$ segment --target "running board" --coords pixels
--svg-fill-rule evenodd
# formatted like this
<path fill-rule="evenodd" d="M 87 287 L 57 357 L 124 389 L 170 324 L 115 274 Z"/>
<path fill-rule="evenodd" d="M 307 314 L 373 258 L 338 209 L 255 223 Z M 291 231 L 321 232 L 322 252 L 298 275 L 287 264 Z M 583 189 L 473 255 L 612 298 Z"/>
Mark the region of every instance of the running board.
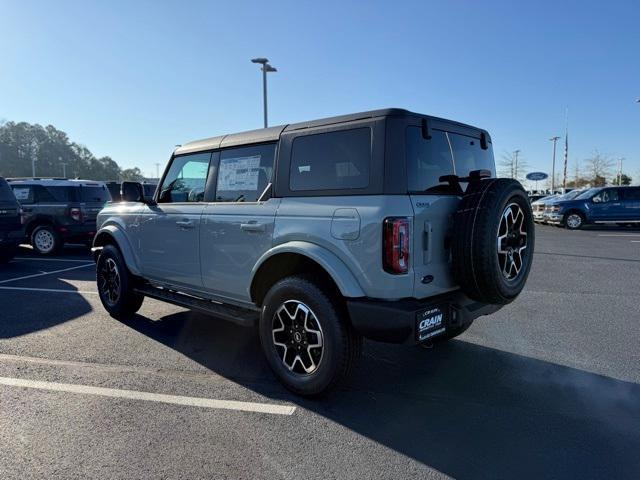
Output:
<path fill-rule="evenodd" d="M 210 315 L 247 327 L 252 327 L 256 325 L 259 315 L 258 311 L 243 308 L 219 303 L 170 290 L 149 285 L 144 285 L 134 289 L 135 291 L 147 297 L 152 298 Z"/>

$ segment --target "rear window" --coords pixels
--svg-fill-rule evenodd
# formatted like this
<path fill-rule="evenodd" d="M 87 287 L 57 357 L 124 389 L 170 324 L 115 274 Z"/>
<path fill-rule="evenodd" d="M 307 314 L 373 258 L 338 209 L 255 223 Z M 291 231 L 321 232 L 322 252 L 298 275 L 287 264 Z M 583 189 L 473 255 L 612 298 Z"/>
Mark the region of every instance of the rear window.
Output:
<path fill-rule="evenodd" d="M 80 196 L 82 202 L 93 203 L 105 203 L 111 200 L 111 196 L 106 186 L 102 185 L 91 186 L 87 185 L 82 185 L 80 188 Z"/>
<path fill-rule="evenodd" d="M 371 130 L 366 127 L 357 129 L 336 131 L 325 133 L 298 137 L 293 140 L 290 176 L 290 190 L 295 191 L 332 190 L 359 189 L 368 187 L 371 158 Z"/>
<path fill-rule="evenodd" d="M 471 171 L 483 169 L 488 170 L 495 176 L 495 167 L 492 148 L 490 142 L 486 150 L 482 149 L 478 138 L 436 130 L 432 131 L 431 139 L 425 139 L 422 135 L 422 128 L 411 126 L 406 129 L 406 152 L 408 188 L 410 192 L 427 192 L 440 191 L 445 185 L 438 179 L 442 176 L 454 174 L 463 177 L 468 176 Z"/>

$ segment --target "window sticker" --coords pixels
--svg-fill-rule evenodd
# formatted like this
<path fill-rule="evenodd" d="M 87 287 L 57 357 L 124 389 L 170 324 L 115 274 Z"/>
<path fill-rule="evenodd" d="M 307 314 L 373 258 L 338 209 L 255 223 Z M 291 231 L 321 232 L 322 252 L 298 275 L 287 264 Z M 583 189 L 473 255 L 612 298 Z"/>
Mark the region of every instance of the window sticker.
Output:
<path fill-rule="evenodd" d="M 225 191 L 234 191 L 257 190 L 259 177 L 261 155 L 255 155 L 257 156 L 232 158 L 223 159 L 220 164 L 219 172 L 218 189 Z"/>
<path fill-rule="evenodd" d="M 30 192 L 30 188 L 14 188 L 14 194 L 17 200 L 20 201 L 28 200 L 29 198 Z"/>

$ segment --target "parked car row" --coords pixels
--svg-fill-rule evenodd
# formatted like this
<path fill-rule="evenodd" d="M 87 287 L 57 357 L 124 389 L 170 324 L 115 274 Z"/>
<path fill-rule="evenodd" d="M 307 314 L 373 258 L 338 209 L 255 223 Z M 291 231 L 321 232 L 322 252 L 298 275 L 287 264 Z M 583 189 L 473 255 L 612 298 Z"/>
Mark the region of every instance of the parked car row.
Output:
<path fill-rule="evenodd" d="M 98 212 L 110 201 L 120 201 L 120 183 L 60 178 L 17 178 L 0 180 L 0 262 L 5 262 L 11 259 L 19 243 L 29 243 L 37 253 L 44 255 L 52 254 L 60 250 L 65 243 L 77 243 L 91 246 L 96 230 L 96 219 Z M 156 188 L 155 184 L 143 183 L 145 196 L 152 196 Z"/>
<path fill-rule="evenodd" d="M 549 197 L 533 203 L 532 207 L 535 221 L 562 226 L 571 230 L 579 229 L 588 224 L 616 224 L 621 226 L 632 225 L 640 225 L 640 187 L 636 186 L 603 187 L 592 188 L 575 193 L 571 192 L 563 196 Z"/>

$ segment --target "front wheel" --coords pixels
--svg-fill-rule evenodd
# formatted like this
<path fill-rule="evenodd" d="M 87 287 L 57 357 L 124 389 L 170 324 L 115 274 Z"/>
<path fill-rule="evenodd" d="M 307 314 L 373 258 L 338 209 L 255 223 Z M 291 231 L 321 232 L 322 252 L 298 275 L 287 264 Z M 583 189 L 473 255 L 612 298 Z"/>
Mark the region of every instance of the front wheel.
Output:
<path fill-rule="evenodd" d="M 344 312 L 338 303 L 329 297 L 327 291 L 314 281 L 301 276 L 287 277 L 276 283 L 269 291 L 265 298 L 260 320 L 260 337 L 263 351 L 272 370 L 285 387 L 297 394 L 308 396 L 317 395 L 332 388 L 347 376 L 359 349 L 360 338 L 352 329 Z"/>
<path fill-rule="evenodd" d="M 567 229 L 572 230 L 577 230 L 581 228 L 584 224 L 584 220 L 583 215 L 577 212 L 571 212 L 566 214 L 564 220 L 564 224 Z"/>
<path fill-rule="evenodd" d="M 135 292 L 133 287 L 134 279 L 126 267 L 124 260 L 119 250 L 114 245 L 106 245 L 100 254 L 97 264 L 97 284 L 99 296 L 104 307 L 113 318 L 122 319 L 133 314 L 139 310 L 144 300 L 144 296 Z"/>

